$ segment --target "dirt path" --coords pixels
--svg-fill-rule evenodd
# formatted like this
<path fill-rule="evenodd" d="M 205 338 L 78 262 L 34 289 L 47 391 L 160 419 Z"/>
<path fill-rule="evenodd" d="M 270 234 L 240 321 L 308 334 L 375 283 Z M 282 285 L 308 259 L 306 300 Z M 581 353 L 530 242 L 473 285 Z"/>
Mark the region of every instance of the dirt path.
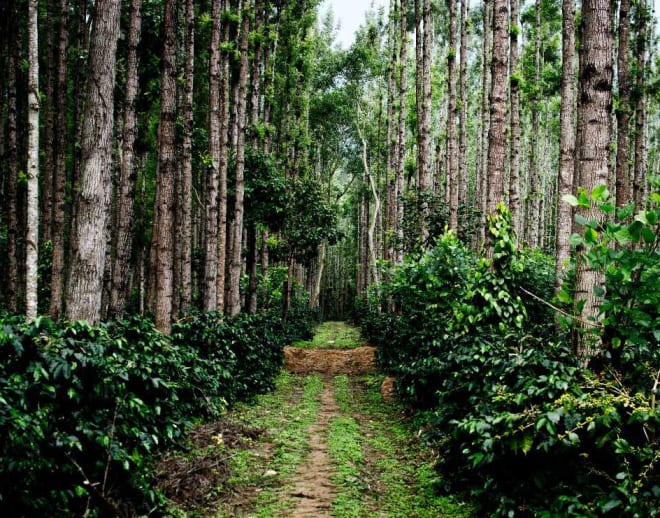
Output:
<path fill-rule="evenodd" d="M 285 369 L 294 374 L 309 374 L 313 372 L 321 374 L 323 378 L 324 389 L 320 396 L 320 406 L 317 420 L 309 429 L 309 445 L 311 449 L 309 456 L 300 466 L 293 479 L 292 484 L 294 489 L 291 495 L 299 501 L 291 514 L 291 518 L 304 517 L 323 517 L 330 516 L 330 510 L 337 493 L 331 477 L 335 470 L 328 452 L 328 442 L 329 424 L 332 419 L 340 415 L 340 410 L 333 392 L 333 376 L 340 374 L 358 375 L 373 371 L 374 365 L 375 347 L 364 346 L 355 349 L 343 350 L 285 348 Z"/>

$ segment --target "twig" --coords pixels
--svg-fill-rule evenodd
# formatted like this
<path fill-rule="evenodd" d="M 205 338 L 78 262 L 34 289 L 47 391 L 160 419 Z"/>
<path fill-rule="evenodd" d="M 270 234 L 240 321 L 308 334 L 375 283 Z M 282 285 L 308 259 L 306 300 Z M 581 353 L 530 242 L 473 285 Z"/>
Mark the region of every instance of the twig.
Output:
<path fill-rule="evenodd" d="M 519 287 L 520 290 L 526 294 L 557 312 L 565 316 L 578 321 L 586 325 L 593 327 L 598 327 L 602 328 L 604 326 L 600 323 L 585 320 L 576 315 L 571 314 L 554 305 L 522 287 Z"/>

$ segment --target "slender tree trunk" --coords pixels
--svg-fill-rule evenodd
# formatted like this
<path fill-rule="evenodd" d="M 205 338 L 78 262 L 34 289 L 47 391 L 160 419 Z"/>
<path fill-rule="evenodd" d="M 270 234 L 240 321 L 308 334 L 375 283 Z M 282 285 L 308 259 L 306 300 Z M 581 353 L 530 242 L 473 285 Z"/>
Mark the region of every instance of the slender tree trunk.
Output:
<path fill-rule="evenodd" d="M 418 13 L 423 29 L 420 36 L 421 42 L 417 46 L 417 50 L 422 54 L 417 56 L 418 68 L 421 72 L 417 79 L 421 84 L 418 88 L 419 95 L 418 104 L 418 175 L 419 179 L 418 186 L 418 193 L 421 197 L 421 234 L 422 242 L 426 243 L 429 237 L 428 220 L 430 210 L 428 196 L 432 191 L 433 182 L 431 165 L 431 44 L 431 36 L 432 32 L 430 0 L 416 0 L 422 3 L 422 12 Z M 420 25 L 418 21 L 418 30 Z"/>
<path fill-rule="evenodd" d="M 52 228 L 51 233 L 53 253 L 51 275 L 51 285 L 49 315 L 56 320 L 62 317 L 63 297 L 65 278 L 65 254 L 66 182 L 67 132 L 67 94 L 67 60 L 69 4 L 68 0 L 60 0 L 59 26 L 58 33 L 57 82 L 56 90 L 57 94 L 56 107 L 56 154 L 54 162 L 53 185 L 54 196 L 52 210 Z"/>
<path fill-rule="evenodd" d="M 449 229 L 458 229 L 458 206 L 459 202 L 458 167 L 458 149 L 456 127 L 457 111 L 456 88 L 457 23 L 456 22 L 456 0 L 449 0 L 449 44 L 447 60 L 448 100 L 447 125 L 447 180 L 449 188 Z"/>
<path fill-rule="evenodd" d="M 570 258 L 571 250 L 569 240 L 572 228 L 573 211 L 570 205 L 562 201 L 562 197 L 572 193 L 575 170 L 575 129 L 574 122 L 575 100 L 575 0 L 562 0 L 562 67 L 561 90 L 560 131 L 560 158 L 558 180 L 558 199 L 556 233 L 556 246 L 555 275 L 556 291 L 560 290 Z"/>
<path fill-rule="evenodd" d="M 221 154 L 222 105 L 221 100 L 221 54 L 220 49 L 222 0 L 212 0 L 212 20 L 209 56 L 209 144 L 210 164 L 207 170 L 205 216 L 205 249 L 203 305 L 205 311 L 213 311 L 217 309 L 218 299 L 217 295 L 218 259 L 218 196 Z"/>
<path fill-rule="evenodd" d="M 136 178 L 136 164 L 134 146 L 137 135 L 136 101 L 139 87 L 138 82 L 138 48 L 141 32 L 141 16 L 142 0 L 132 0 L 129 19 L 126 66 L 126 94 L 124 104 L 124 121 L 122 143 L 122 149 L 117 200 L 117 213 L 115 235 L 115 257 L 113 262 L 112 285 L 110 308 L 112 316 L 118 316 L 122 314 L 130 295 L 131 275 L 129 275 L 132 250 L 132 228 L 134 216 L 134 198 Z"/>
<path fill-rule="evenodd" d="M 518 72 L 518 36 L 520 31 L 519 20 L 519 0 L 510 0 L 511 11 L 510 46 L 509 52 L 510 68 L 513 76 L 510 81 L 510 164 L 509 195 L 509 210 L 511 211 L 513 227 L 517 234 L 520 232 L 520 223 L 521 219 L 520 208 L 520 142 L 521 138 L 520 115 L 520 100 Z"/>
<path fill-rule="evenodd" d="M 600 185 L 609 185 L 609 158 L 610 154 L 613 64 L 612 4 L 607 0 L 583 0 L 582 10 L 583 16 L 580 43 L 580 55 L 576 150 L 577 185 L 590 191 Z M 602 287 L 604 280 L 603 273 L 589 264 L 581 253 L 576 263 L 575 289 L 576 313 L 579 317 L 575 327 L 575 350 L 579 358 L 585 361 L 597 353 L 600 345 L 597 337 L 587 331 L 594 331 L 599 311 L 599 300 L 594 291 L 595 287 Z M 602 213 L 595 209 L 578 208 L 578 212 L 589 221 L 603 221 Z"/>
<path fill-rule="evenodd" d="M 459 154 L 458 163 L 459 171 L 458 205 L 466 208 L 468 199 L 468 179 L 467 156 L 467 123 L 468 93 L 467 76 L 468 54 L 468 27 L 467 23 L 468 11 L 468 0 L 461 0 L 460 46 L 459 90 L 459 100 L 460 104 L 459 117 Z"/>
<path fill-rule="evenodd" d="M 174 246 L 173 239 L 174 221 L 176 160 L 175 153 L 176 89 L 176 37 L 175 22 L 176 0 L 165 0 L 165 13 L 163 22 L 164 40 L 162 57 L 160 122 L 158 144 L 158 179 L 155 199 L 152 256 L 152 269 L 155 274 L 155 289 L 154 298 L 156 327 L 168 335 L 171 329 L 173 296 L 173 262 Z"/>
<path fill-rule="evenodd" d="M 619 102 L 616 113 L 617 121 L 616 182 L 616 205 L 620 207 L 626 205 L 630 200 L 629 144 L 629 131 L 631 108 L 630 78 L 629 69 L 630 23 L 630 0 L 621 0 L 619 4 L 618 51 L 617 73 L 618 93 Z"/>
<path fill-rule="evenodd" d="M 258 281 L 257 277 L 258 273 L 257 254 L 257 232 L 256 225 L 250 223 L 246 229 L 247 239 L 247 248 L 248 252 L 247 259 L 247 273 L 249 277 L 248 290 L 246 297 L 245 309 L 248 314 L 255 314 L 257 311 L 257 295 Z"/>
<path fill-rule="evenodd" d="M 218 240 L 217 251 L 218 255 L 217 268 L 217 286 L 216 290 L 217 302 L 217 309 L 218 313 L 224 313 L 225 307 L 226 276 L 227 268 L 227 180 L 228 172 L 230 101 L 230 79 L 229 52 L 222 52 L 220 56 L 221 61 L 220 126 L 219 168 L 218 193 Z M 228 45 L 230 40 L 230 29 L 228 23 L 223 28 L 223 42 Z M 229 9 L 229 2 L 225 0 L 223 5 L 225 10 Z"/>
<path fill-rule="evenodd" d="M 400 20 L 401 42 L 399 62 L 399 119 L 397 127 L 398 131 L 397 142 L 397 155 L 396 162 L 397 166 L 396 177 L 396 205 L 397 209 L 396 221 L 398 244 L 395 256 L 395 264 L 402 264 L 404 256 L 403 244 L 404 234 L 403 228 L 404 212 L 404 205 L 403 201 L 404 193 L 404 184 L 406 141 L 406 127 L 405 123 L 406 117 L 407 70 L 407 48 L 408 44 L 407 21 L 407 0 L 400 0 Z"/>
<path fill-rule="evenodd" d="M 55 105 L 56 101 L 55 94 L 55 37 L 57 29 L 54 0 L 46 0 L 46 17 L 45 22 L 46 44 L 45 83 L 43 87 L 45 95 L 42 112 L 42 117 L 45 121 L 43 132 L 42 146 L 43 166 L 42 183 L 39 195 L 39 217 L 40 223 L 39 238 L 43 244 L 51 240 L 53 192 L 53 175 L 55 155 Z"/>
<path fill-rule="evenodd" d="M 183 124 L 182 166 L 177 221 L 181 231 L 177 236 L 177 240 L 180 244 L 180 262 L 181 288 L 179 313 L 185 313 L 189 311 L 192 300 L 192 258 L 191 254 L 193 221 L 192 220 L 192 139 L 194 128 L 193 113 L 195 41 L 195 16 L 193 0 L 186 0 L 185 9 L 185 21 L 186 29 L 185 40 L 184 89 L 182 112 Z"/>
<path fill-rule="evenodd" d="M 490 107 L 490 132 L 488 150 L 488 198 L 487 213 L 494 214 L 497 204 L 504 201 L 504 185 L 506 150 L 507 74 L 508 11 L 506 0 L 494 0 L 493 11 L 494 22 L 493 39 L 493 51 L 491 69 L 492 79 Z M 489 237 L 488 256 L 492 258 L 492 241 Z"/>
<path fill-rule="evenodd" d="M 15 311 L 19 310 L 18 298 L 19 286 L 17 237 L 19 233 L 18 208 L 18 188 L 17 190 L 19 163 L 18 139 L 17 80 L 17 65 L 19 50 L 18 38 L 13 34 L 15 42 L 8 41 L 8 49 L 7 110 L 7 188 L 6 192 L 7 200 L 7 224 L 8 230 L 7 241 L 7 268 L 8 272 L 6 292 L 6 301 L 8 309 Z"/>
<path fill-rule="evenodd" d="M 484 0 L 483 27 L 482 66 L 482 112 L 480 146 L 481 151 L 479 159 L 480 163 L 478 181 L 479 206 L 482 214 L 482 223 L 479 227 L 479 243 L 485 243 L 485 217 L 488 207 L 488 159 L 490 127 L 490 93 L 492 80 L 491 73 L 492 49 L 492 26 L 493 0 Z"/>
<path fill-rule="evenodd" d="M 646 175 L 647 155 L 645 130 L 646 122 L 646 89 L 645 85 L 646 57 L 648 42 L 648 26 L 650 15 L 650 8 L 645 0 L 640 0 L 637 6 L 638 11 L 636 53 L 637 68 L 636 79 L 635 134 L 635 155 L 633 175 L 633 198 L 637 208 L 643 208 L 646 196 Z"/>
<path fill-rule="evenodd" d="M 114 102 L 113 96 L 115 73 L 115 62 L 121 2 L 117 0 L 98 0 L 95 7 L 89 58 L 88 81 L 81 149 L 81 170 L 79 191 L 75 201 L 77 208 L 71 239 L 72 243 L 71 266 L 66 295 L 66 316 L 68 320 L 84 320 L 97 325 L 101 316 L 102 288 L 106 251 L 106 229 L 111 191 L 112 145 Z"/>
<path fill-rule="evenodd" d="M 38 270 L 39 190 L 39 114 L 40 110 L 39 89 L 38 28 L 38 0 L 29 0 L 28 7 L 28 90 L 27 94 L 28 112 L 27 185 L 27 214 L 26 237 L 26 315 L 28 322 L 36 319 L 38 311 Z"/>
<path fill-rule="evenodd" d="M 529 177 L 528 212 L 529 216 L 527 222 L 527 241 L 530 246 L 537 247 L 539 243 L 539 228 L 541 191 L 540 193 L 541 175 L 539 164 L 539 136 L 540 130 L 539 126 L 540 104 L 538 86 L 531 97 L 531 123 L 528 173 Z M 540 76 L 541 18 L 541 0 L 536 0 L 535 7 L 535 26 L 534 83 L 539 85 Z"/>
<path fill-rule="evenodd" d="M 229 294 L 227 311 L 230 316 L 236 316 L 241 311 L 240 288 L 240 280 L 242 261 L 242 243 L 244 208 L 244 183 L 245 149 L 246 106 L 247 96 L 248 52 L 249 30 L 250 26 L 247 6 L 243 6 L 241 34 L 241 62 L 238 89 L 237 136 L 235 182 L 234 213 L 232 224 L 231 245 L 231 252 L 229 264 Z"/>

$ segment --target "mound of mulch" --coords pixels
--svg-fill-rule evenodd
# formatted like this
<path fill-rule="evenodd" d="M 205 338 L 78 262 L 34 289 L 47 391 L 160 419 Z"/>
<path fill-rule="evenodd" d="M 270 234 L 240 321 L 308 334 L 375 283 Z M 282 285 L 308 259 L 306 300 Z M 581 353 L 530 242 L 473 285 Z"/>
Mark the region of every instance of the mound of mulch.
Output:
<path fill-rule="evenodd" d="M 327 349 L 305 349 L 293 347 L 285 347 L 285 369 L 296 374 L 318 373 L 330 375 L 346 374 L 357 375 L 368 373 L 375 369 L 375 356 L 376 348 L 371 346 L 364 346 L 359 348 L 341 350 Z"/>
<path fill-rule="evenodd" d="M 247 447 L 252 441 L 265 433 L 264 429 L 250 429 L 238 424 L 222 421 L 218 421 L 197 427 L 190 432 L 191 450 L 197 453 L 186 456 L 179 453 L 168 453 L 156 465 L 156 488 L 162 490 L 166 497 L 185 510 L 191 510 L 206 506 L 210 506 L 215 502 L 222 500 L 226 493 L 231 491 L 226 482 L 231 475 L 229 460 L 233 455 L 232 451 Z"/>

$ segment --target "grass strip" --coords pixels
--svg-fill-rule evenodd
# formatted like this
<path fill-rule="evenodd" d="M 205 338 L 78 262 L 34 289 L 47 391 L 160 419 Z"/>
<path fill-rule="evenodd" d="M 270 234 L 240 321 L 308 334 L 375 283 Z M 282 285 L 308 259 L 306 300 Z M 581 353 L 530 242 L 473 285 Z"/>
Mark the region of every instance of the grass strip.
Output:
<path fill-rule="evenodd" d="M 306 341 L 299 341 L 294 343 L 293 346 L 306 349 L 350 349 L 359 347 L 365 344 L 361 337 L 358 329 L 343 322 L 337 322 L 329 321 L 323 323 L 316 327 L 313 339 Z"/>
<path fill-rule="evenodd" d="M 254 502 L 254 509 L 250 511 L 249 516 L 268 518 L 283 515 L 292 508 L 291 500 L 283 497 L 283 484 L 296 470 L 309 451 L 308 429 L 317 420 L 319 407 L 319 397 L 323 389 L 323 382 L 317 374 L 299 378 L 283 371 L 277 380 L 277 386 L 274 392 L 258 397 L 254 406 L 237 409 L 236 415 L 239 421 L 250 426 L 267 429 L 267 435 L 260 440 L 269 444 L 268 452 L 255 459 L 255 450 L 238 451 L 232 459 L 231 465 L 234 475 L 230 481 L 235 486 L 258 487 L 260 491 Z M 226 517 L 235 516 L 235 509 L 220 509 L 215 517 Z M 276 473 L 265 477 L 266 472 Z"/>
<path fill-rule="evenodd" d="M 401 407 L 394 403 L 384 402 L 380 393 L 381 376 L 371 375 L 351 380 L 344 376 L 336 377 L 336 396 L 341 409 L 358 419 L 350 418 L 355 424 L 359 423 L 357 431 L 351 427 L 350 436 L 362 449 L 361 457 L 367 461 L 357 465 L 361 468 L 353 474 L 360 483 L 354 483 L 355 490 L 342 492 L 354 497 L 358 502 L 337 502 L 335 516 L 374 516 L 372 509 L 378 509 L 377 516 L 409 518 L 407 517 L 426 518 L 449 517 L 453 518 L 470 517 L 472 513 L 469 507 L 448 497 L 436 494 L 435 488 L 441 482 L 433 466 L 434 460 L 428 453 L 428 449 L 415 437 L 416 431 L 411 423 L 401 419 Z"/>

